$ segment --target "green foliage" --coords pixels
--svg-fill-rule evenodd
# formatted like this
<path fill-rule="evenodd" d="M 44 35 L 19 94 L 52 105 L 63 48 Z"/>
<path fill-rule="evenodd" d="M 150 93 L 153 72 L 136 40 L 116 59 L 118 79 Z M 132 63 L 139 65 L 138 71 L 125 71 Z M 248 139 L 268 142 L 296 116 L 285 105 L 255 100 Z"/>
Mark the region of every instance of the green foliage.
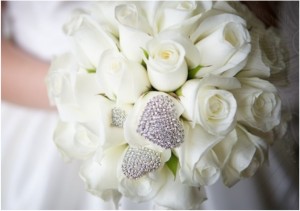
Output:
<path fill-rule="evenodd" d="M 96 73 L 96 69 L 86 69 L 87 72 L 93 74 L 91 73 Z"/>
<path fill-rule="evenodd" d="M 141 48 L 143 52 L 146 59 L 148 60 L 149 59 L 149 55 L 147 51 L 143 48 Z"/>
<path fill-rule="evenodd" d="M 179 160 L 178 159 L 172 152 L 171 157 L 166 163 L 167 167 L 170 169 L 174 176 L 175 178 L 176 176 L 178 165 Z"/>
<path fill-rule="evenodd" d="M 200 70 L 203 66 L 202 65 L 198 65 L 198 66 L 194 68 L 189 70 L 188 73 L 188 78 L 191 79 L 195 78 L 195 77 L 198 72 L 199 70 L 200 72 Z"/>

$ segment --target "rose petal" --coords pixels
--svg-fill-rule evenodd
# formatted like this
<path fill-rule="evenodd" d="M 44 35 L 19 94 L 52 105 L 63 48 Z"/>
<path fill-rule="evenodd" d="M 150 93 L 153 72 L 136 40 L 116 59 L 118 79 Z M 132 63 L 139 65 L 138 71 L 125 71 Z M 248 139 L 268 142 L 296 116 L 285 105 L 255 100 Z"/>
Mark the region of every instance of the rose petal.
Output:
<path fill-rule="evenodd" d="M 118 166 L 121 157 L 127 146 L 124 145 L 113 148 L 111 148 L 105 151 L 102 159 L 99 164 L 95 159 L 91 159 L 85 162 L 82 166 L 79 173 L 82 180 L 84 181 L 86 190 L 93 194 L 98 196 L 104 200 L 110 200 L 113 198 L 114 201 L 118 201 L 122 195 L 117 191 L 118 187 L 117 170 L 118 170 L 117 166 Z"/>
<path fill-rule="evenodd" d="M 64 26 L 65 33 L 72 37 L 75 50 L 75 54 L 78 60 L 83 67 L 87 69 L 95 69 L 98 65 L 100 57 L 102 52 L 108 49 L 113 49 L 117 50 L 117 47 L 115 38 L 102 29 L 100 25 L 99 25 L 90 17 L 85 14 L 80 14 L 75 16 L 71 21 Z"/>
<path fill-rule="evenodd" d="M 186 139 L 184 143 L 179 147 L 174 150 L 179 159 L 180 168 L 179 170 L 179 174 L 182 182 L 186 184 L 199 184 L 198 181 L 194 181 L 193 175 L 193 171 L 200 159 L 204 156 L 206 152 L 224 138 L 222 137 L 214 136 L 210 134 L 199 125 L 195 125 L 193 129 L 190 124 L 186 122 L 184 124 L 186 135 L 185 134 Z"/>
<path fill-rule="evenodd" d="M 183 184 L 180 182 L 179 177 L 174 178 L 174 177 L 170 170 L 164 167 L 164 171 L 168 178 L 166 183 L 159 192 L 154 201 L 160 209 L 199 209 L 201 204 L 205 199 L 206 201 L 206 196 L 205 191 L 203 187 L 192 187 L 188 185 Z"/>
<path fill-rule="evenodd" d="M 166 182 L 167 178 L 165 173 L 161 168 L 157 170 L 149 173 L 140 178 L 136 179 L 128 179 L 124 174 L 120 172 L 118 175 L 119 183 L 119 190 L 124 196 L 129 198 L 135 202 L 139 202 L 148 201 L 152 199 L 156 196 L 158 192 Z"/>
<path fill-rule="evenodd" d="M 116 7 L 115 12 L 115 16 L 119 24 L 119 32 L 120 46 L 121 50 L 128 59 L 138 62 L 141 62 L 143 57 L 142 49 L 146 47 L 146 43 L 153 37 L 148 34 L 152 34 L 152 31 L 148 23 L 146 18 L 141 13 L 140 9 L 137 5 L 133 4 L 124 4 Z"/>
<path fill-rule="evenodd" d="M 88 128 L 83 124 L 67 123 L 59 121 L 54 132 L 54 142 L 64 158 L 67 161 L 71 159 L 86 159 L 92 156 L 96 150 L 99 144 L 99 140 L 96 134 Z"/>

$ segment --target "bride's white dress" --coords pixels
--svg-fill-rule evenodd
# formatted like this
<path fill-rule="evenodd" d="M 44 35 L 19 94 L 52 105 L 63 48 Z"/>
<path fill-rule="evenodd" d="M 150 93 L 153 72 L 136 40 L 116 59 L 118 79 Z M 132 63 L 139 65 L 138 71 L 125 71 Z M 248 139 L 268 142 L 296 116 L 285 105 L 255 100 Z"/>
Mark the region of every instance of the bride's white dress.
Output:
<path fill-rule="evenodd" d="M 114 209 L 113 203 L 105 202 L 85 191 L 84 186 L 78 175 L 79 163 L 75 162 L 69 163 L 64 163 L 52 140 L 52 135 L 58 117 L 55 112 L 26 108 L 3 101 L 1 105 L 1 160 L 1 197 L 2 209 Z M 291 83 L 290 87 L 280 89 L 285 106 L 291 110 L 295 118 L 291 125 L 295 129 L 290 129 L 286 140 L 278 140 L 271 148 L 269 158 L 269 166 L 265 166 L 252 178 L 241 181 L 232 188 L 226 188 L 220 181 L 206 189 L 208 200 L 203 203 L 202 209 L 299 209 L 298 146 L 298 119 L 299 79 L 298 40 L 299 34 L 298 11 L 294 4 L 283 4 L 280 20 L 282 20 L 280 26 L 281 32 L 290 54 L 289 77 Z M 60 53 L 68 48 L 67 41 L 61 29 L 61 25 L 67 20 L 72 10 L 82 4 L 82 2 L 9 2 L 6 9 L 3 32 L 7 32 L 16 42 L 20 46 L 27 51 L 42 59 L 50 61 L 53 55 Z M 137 204 L 132 203 L 126 199 L 121 199 L 120 209 L 142 209 L 153 208 L 151 203 Z"/>

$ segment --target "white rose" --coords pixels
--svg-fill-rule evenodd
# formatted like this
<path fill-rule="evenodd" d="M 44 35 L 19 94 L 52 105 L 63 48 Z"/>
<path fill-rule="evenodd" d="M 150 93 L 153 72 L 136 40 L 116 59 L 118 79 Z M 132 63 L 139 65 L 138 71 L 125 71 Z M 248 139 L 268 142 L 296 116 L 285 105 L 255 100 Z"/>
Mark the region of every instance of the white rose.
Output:
<path fill-rule="evenodd" d="M 63 121 L 79 121 L 83 122 L 94 118 L 94 112 L 99 108 L 97 107 L 98 99 L 97 94 L 101 93 L 102 88 L 99 84 L 96 79 L 95 74 L 89 74 L 85 71 L 79 72 L 77 64 L 73 57 L 69 54 L 64 54 L 53 60 L 53 61 L 46 79 L 46 81 L 48 92 L 50 98 L 56 106 L 58 110 L 60 117 Z"/>
<path fill-rule="evenodd" d="M 132 108 L 132 105 L 128 104 L 117 104 L 100 95 L 93 94 L 97 100 L 89 101 L 88 97 L 84 98 L 78 98 L 87 105 L 78 105 L 76 111 L 75 109 L 71 110 L 70 107 L 64 108 L 64 109 L 68 110 L 70 115 L 81 116 L 83 117 L 79 120 L 75 120 L 76 122 L 80 121 L 80 123 L 67 122 L 68 123 L 62 122 L 58 123 L 54 136 L 54 141 L 62 153 L 65 157 L 80 159 L 85 159 L 91 155 L 95 150 L 100 148 L 103 150 L 122 145 L 126 143 L 123 133 L 123 125 L 127 115 Z M 76 94 L 81 95 L 77 91 Z M 80 90 L 84 92 L 81 88 Z M 84 93 L 89 93 L 88 91 Z"/>
<path fill-rule="evenodd" d="M 107 50 L 102 54 L 97 71 L 97 75 L 99 83 L 104 87 L 104 92 L 109 98 L 118 102 L 127 103 L 133 103 L 145 92 L 149 90 L 151 86 L 149 81 L 147 75 L 145 68 L 140 64 L 132 61 L 127 60 L 122 54 L 117 51 Z"/>
<path fill-rule="evenodd" d="M 215 9 L 221 10 L 227 13 L 230 13 L 238 15 L 242 17 L 247 21 L 247 25 L 250 30 L 251 27 L 251 31 L 253 28 L 260 29 L 264 29 L 265 27 L 264 23 L 244 4 L 240 2 L 234 1 L 227 1 L 229 2 L 222 1 L 218 1 L 217 3 L 216 1 L 213 7 Z"/>
<path fill-rule="evenodd" d="M 129 155 L 125 152 L 120 163 L 119 163 L 117 176 L 119 183 L 118 190 L 125 196 L 136 202 L 148 201 L 154 198 L 167 181 L 167 175 L 164 170 L 164 165 L 166 161 L 170 158 L 170 152 L 168 157 L 163 156 L 166 153 L 161 153 L 152 148 L 146 147 L 140 147 L 130 146 L 125 150 L 134 149 L 134 155 L 129 153 Z M 153 158 L 153 154 L 148 154 L 144 156 L 146 153 L 140 148 L 149 150 L 157 154 L 153 160 L 148 161 L 149 157 Z M 154 159 L 160 159 L 159 160 L 159 164 L 155 168 L 152 163 Z M 133 178 L 129 177 L 128 174 L 133 175 Z M 141 174 L 137 174 L 136 172 L 141 172 Z M 146 172 L 143 171 L 147 168 Z M 126 172 L 132 172 L 130 173 L 124 173 Z M 127 159 L 124 158 L 127 157 Z"/>
<path fill-rule="evenodd" d="M 124 126 L 124 135 L 129 144 L 135 146 L 142 146 L 149 147 L 161 152 L 167 152 L 172 148 L 179 146 L 184 140 L 184 129 L 182 123 L 179 118 L 183 112 L 183 108 L 179 101 L 167 94 L 162 92 L 148 92 L 148 93 L 140 97 L 136 102 L 133 108 L 127 117 Z"/>
<path fill-rule="evenodd" d="M 270 66 L 267 65 L 263 60 L 263 51 L 260 44 L 265 29 L 259 29 L 253 28 L 250 33 L 252 42 L 252 46 L 251 51 L 249 55 L 249 57 L 245 67 L 237 74 L 237 77 L 253 77 L 268 78 L 270 75 Z"/>
<path fill-rule="evenodd" d="M 127 179 L 124 175 L 121 179 L 120 177 L 119 191 L 126 197 L 135 202 L 141 202 L 148 201 L 152 199 L 156 196 L 158 192 L 161 188 L 166 182 L 167 177 L 163 174 L 158 174 L 158 172 L 154 172 L 157 174 L 154 177 L 152 172 L 150 175 L 146 175 L 141 178 L 134 180 L 136 179 Z"/>
<path fill-rule="evenodd" d="M 162 32 L 158 35 L 155 38 L 156 41 L 151 41 L 153 42 L 157 42 L 157 40 L 171 40 L 179 44 L 184 48 L 185 54 L 185 60 L 189 69 L 191 69 L 195 68 L 199 65 L 198 60 L 200 53 L 196 46 L 193 43 L 189 38 L 188 36 L 183 34 L 180 30 L 168 30 Z"/>
<path fill-rule="evenodd" d="M 121 197 L 121 195 L 118 190 L 119 182 L 117 177 L 118 171 L 118 166 L 120 162 L 121 157 L 126 149 L 126 145 L 122 145 L 117 147 L 112 147 L 107 150 L 103 152 L 101 156 L 97 156 L 97 154 L 102 152 L 97 152 L 94 157 L 88 160 L 81 166 L 79 174 L 82 180 L 84 181 L 86 190 L 95 195 L 107 201 L 112 200 L 117 208 L 118 204 Z"/>
<path fill-rule="evenodd" d="M 190 1 L 190 2 L 186 1 L 184 2 L 164 2 L 161 6 L 159 10 L 157 12 L 155 18 L 155 23 L 154 28 L 156 33 L 158 33 L 164 30 L 173 26 L 180 25 L 185 21 L 193 16 L 195 11 L 197 7 L 197 3 L 195 2 Z"/>
<path fill-rule="evenodd" d="M 217 11 L 211 10 L 213 11 L 208 12 L 206 16 L 203 16 L 203 21 L 199 25 L 195 32 L 191 36 L 191 40 L 193 41 L 200 52 L 200 56 L 198 62 L 203 68 L 196 73 L 194 77 L 202 77 L 211 74 L 229 76 L 233 76 L 241 70 L 245 66 L 250 49 L 251 51 L 250 36 L 248 30 L 247 30 L 245 21 L 240 17 L 236 15 L 227 13 L 223 14 Z M 208 15 L 213 14 L 212 17 Z"/>
<path fill-rule="evenodd" d="M 232 148 L 227 146 L 227 149 L 222 150 L 230 155 L 227 161 L 224 165 L 222 169 L 222 175 L 223 181 L 226 186 L 230 187 L 237 183 L 240 179 L 245 178 L 251 177 L 255 174 L 259 167 L 261 167 L 267 158 L 267 143 L 259 137 L 254 135 L 250 133 L 244 128 L 239 124 L 236 128 L 237 137 L 238 137 L 237 141 Z M 218 155 L 218 150 L 216 150 L 216 155 Z M 226 144 L 222 145 L 226 147 Z"/>
<path fill-rule="evenodd" d="M 161 8 L 163 3 L 162 1 L 135 1 L 136 6 L 139 8 L 140 14 L 143 14 L 146 18 L 148 22 L 152 29 L 152 34 L 155 35 L 154 30 L 155 21 L 156 15 Z"/>
<path fill-rule="evenodd" d="M 120 49 L 128 59 L 138 62 L 142 62 L 143 54 L 142 48 L 145 48 L 147 42 L 152 38 L 151 33 L 152 35 L 152 30 L 148 22 L 146 17 L 142 14 L 141 9 L 135 4 L 124 4 L 118 5 L 115 9 L 115 17 L 119 24 L 119 35 Z"/>
<path fill-rule="evenodd" d="M 73 87 L 78 69 L 79 69 L 75 59 L 72 55 L 72 54 L 67 53 L 55 57 L 52 61 L 48 73 L 46 77 L 46 83 L 48 94 L 48 96 L 51 102 L 51 104 L 56 104 L 54 103 L 58 100 L 66 100 L 70 99 L 70 101 L 74 101 L 69 97 L 73 95 Z"/>
<path fill-rule="evenodd" d="M 179 147 L 174 150 L 179 160 L 178 174 L 182 183 L 194 186 L 205 185 L 214 183 L 218 177 L 219 173 L 218 167 L 216 164 L 216 160 L 210 151 L 211 148 L 224 138 L 222 137 L 213 135 L 209 133 L 203 128 L 199 125 L 197 125 L 193 128 L 188 122 L 184 122 L 186 137 L 184 143 Z"/>
<path fill-rule="evenodd" d="M 130 104 L 123 104 L 117 103 L 106 98 L 107 97 L 98 96 L 100 101 L 96 104 L 99 106 L 98 113 L 94 112 L 94 116 L 96 116 L 97 120 L 97 124 L 99 128 L 99 134 L 100 144 L 103 150 L 120 145 L 125 144 L 126 142 L 124 136 L 124 123 L 127 117 L 133 106 Z"/>
<path fill-rule="evenodd" d="M 212 8 L 212 2 L 208 1 L 203 2 L 185 1 L 179 1 L 177 2 L 163 2 L 157 10 L 154 20 L 154 24 L 153 26 L 155 34 L 164 31 L 164 30 L 177 29 L 183 33 L 188 34 L 195 29 L 197 22 L 201 16 L 202 13 Z"/>
<path fill-rule="evenodd" d="M 248 125 L 264 132 L 270 131 L 272 129 L 280 123 L 281 111 L 281 101 L 276 89 L 270 82 L 257 78 L 240 78 L 240 80 L 242 87 L 233 91 L 233 93 L 237 101 L 238 107 L 237 116 L 237 120 L 241 122 L 246 125 Z"/>
<path fill-rule="evenodd" d="M 226 164 L 229 158 L 230 158 L 231 152 L 238 139 L 236 130 L 234 129 L 223 139 L 214 146 L 213 147 L 212 149 L 217 157 L 220 168 L 223 169 L 223 168 Z"/>
<path fill-rule="evenodd" d="M 236 116 L 237 106 L 236 101 L 234 97 L 231 92 L 227 91 L 228 90 L 239 88 L 240 84 L 238 80 L 234 78 L 230 78 L 215 76 L 209 76 L 202 79 L 195 79 L 187 81 L 181 88 L 178 92 L 179 97 L 181 102 L 185 109 L 183 115 L 187 120 L 192 121 L 192 125 L 199 124 L 208 132 L 212 134 L 219 135 L 225 135 L 229 133 L 234 127 L 236 122 Z"/>
<path fill-rule="evenodd" d="M 247 22 L 247 25 L 250 32 L 251 38 L 251 51 L 246 65 L 243 69 L 238 75 L 240 77 L 254 77 L 267 78 L 271 75 L 273 75 L 272 79 L 278 79 L 282 83 L 284 75 L 284 71 L 286 67 L 286 50 L 282 44 L 281 40 L 277 31 L 272 27 L 266 29 L 265 24 L 261 20 L 257 18 L 253 12 L 251 12 L 247 6 L 238 2 L 219 2 L 214 5 L 218 5 L 218 9 L 229 12 L 225 5 L 229 6 L 228 3 L 236 10 L 232 13 L 242 16 Z"/>
<path fill-rule="evenodd" d="M 181 44 L 176 42 L 172 40 L 166 40 L 157 38 L 152 40 L 147 44 L 147 48 L 149 55 L 148 61 L 146 59 L 147 68 L 149 79 L 153 87 L 160 91 L 168 92 L 173 91 L 177 89 L 187 80 L 188 72 L 187 62 L 186 64 L 185 57 L 186 53 L 184 48 Z"/>
<path fill-rule="evenodd" d="M 164 168 L 165 174 L 167 175 L 167 179 L 165 184 L 158 193 L 156 197 L 154 198 L 154 202 L 156 205 L 155 209 L 159 209 L 164 210 L 168 209 L 173 210 L 200 209 L 201 204 L 206 198 L 204 187 L 195 187 L 191 186 L 181 183 L 179 177 L 174 178 L 174 176 L 168 168 Z M 176 200 L 173 199 L 176 197 Z"/>
<path fill-rule="evenodd" d="M 81 66 L 87 69 L 91 70 L 95 70 L 98 65 L 100 57 L 103 51 L 109 49 L 113 49 L 117 50 L 116 39 L 102 28 L 98 23 L 89 16 L 85 14 L 77 14 L 64 26 L 64 30 L 67 35 L 71 36 L 73 43 L 74 48 L 74 52 Z"/>
<path fill-rule="evenodd" d="M 200 185 L 211 185 L 215 183 L 219 178 L 221 173 L 219 164 L 217 160 L 216 154 L 212 151 L 210 150 L 201 158 L 195 166 L 193 177 L 193 178 L 196 182 L 197 180 Z"/>
<path fill-rule="evenodd" d="M 262 39 L 260 41 L 260 45 L 262 49 L 262 58 L 265 64 L 269 66 L 271 69 L 271 74 L 275 74 L 285 70 L 286 66 L 286 56 L 287 52 L 283 45 L 279 36 L 279 33 L 275 30 L 277 29 L 271 27 L 271 28 L 267 29 L 263 35 Z"/>
<path fill-rule="evenodd" d="M 71 159 L 86 159 L 92 156 L 100 143 L 98 135 L 88 128 L 89 125 L 85 123 L 67 123 L 59 121 L 54 132 L 54 142 L 65 160 L 68 161 Z"/>
<path fill-rule="evenodd" d="M 101 26 L 104 30 L 109 32 L 115 36 L 116 37 L 120 36 L 119 35 L 119 30 L 118 23 L 115 17 L 115 10 L 116 6 L 117 6 L 123 2 L 110 1 L 110 2 L 105 1 L 101 1 L 99 2 L 92 2 L 95 3 L 91 6 L 90 10 L 90 14 Z"/>
<path fill-rule="evenodd" d="M 272 82 L 277 76 L 278 80 L 282 82 L 285 76 L 286 60 L 285 56 L 286 52 L 277 33 L 273 28 L 265 29 L 255 29 L 255 28 L 251 30 L 252 43 L 252 47 L 250 55 L 249 53 L 249 58 L 246 65 L 243 69 L 238 75 L 238 77 L 254 77 L 267 78 L 271 76 Z"/>

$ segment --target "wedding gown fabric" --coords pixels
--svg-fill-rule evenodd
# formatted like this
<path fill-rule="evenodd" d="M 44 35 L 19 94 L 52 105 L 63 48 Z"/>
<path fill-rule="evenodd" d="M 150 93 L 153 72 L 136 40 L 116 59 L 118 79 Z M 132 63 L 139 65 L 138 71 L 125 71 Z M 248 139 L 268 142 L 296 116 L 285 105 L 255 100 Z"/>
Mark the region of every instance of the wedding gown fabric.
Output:
<path fill-rule="evenodd" d="M 52 112 L 22 107 L 1 101 L 1 167 L 1 197 L 2 209 L 115 209 L 112 202 L 105 202 L 85 191 L 83 183 L 78 175 L 80 163 L 74 161 L 70 163 L 64 163 L 52 140 L 53 133 L 58 117 L 56 112 Z M 290 124 L 287 137 L 283 140 L 277 140 L 270 149 L 269 156 L 269 165 L 264 166 L 253 178 L 242 180 L 231 188 L 226 188 L 220 180 L 215 184 L 206 188 L 207 199 L 202 205 L 202 209 L 299 209 L 298 140 L 298 123 L 299 113 L 298 109 L 299 93 L 299 62 L 298 58 L 299 54 L 298 44 L 299 30 L 299 3 L 293 2 L 291 3 L 282 3 L 280 8 L 279 25 L 280 32 L 289 51 L 289 77 L 290 83 L 289 87 L 279 88 L 285 108 L 291 110 L 294 120 Z M 63 33 L 61 27 L 67 20 L 72 10 L 80 6 L 86 6 L 87 3 L 75 2 L 8 2 L 4 19 L 2 30 L 15 40 L 17 44 L 28 52 L 43 60 L 50 61 L 53 56 L 69 49 L 67 38 Z M 122 197 L 119 209 L 154 209 L 151 202 L 147 203 L 136 204 Z M 176 198 L 176 193 L 170 193 L 170 197 Z"/>

